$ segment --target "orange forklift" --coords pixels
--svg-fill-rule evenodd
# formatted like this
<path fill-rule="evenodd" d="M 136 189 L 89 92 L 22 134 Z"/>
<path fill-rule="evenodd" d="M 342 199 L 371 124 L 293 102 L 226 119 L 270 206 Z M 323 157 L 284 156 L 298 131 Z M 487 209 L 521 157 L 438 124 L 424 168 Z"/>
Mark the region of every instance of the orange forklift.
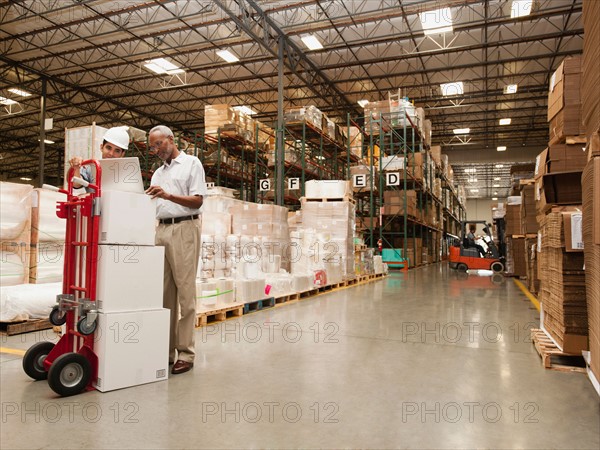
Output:
<path fill-rule="evenodd" d="M 474 220 L 470 221 L 461 221 L 461 235 L 460 240 L 457 244 L 450 247 L 449 252 L 449 267 L 460 271 L 473 270 L 491 270 L 494 272 L 500 272 L 504 271 L 504 259 L 500 254 L 498 248 L 494 242 L 490 230 L 491 224 L 487 224 L 484 220 Z M 480 253 L 476 246 L 471 243 L 467 237 L 467 228 L 468 224 L 483 224 L 483 230 L 486 235 L 483 240 L 487 248 L 483 257 L 480 257 Z"/>

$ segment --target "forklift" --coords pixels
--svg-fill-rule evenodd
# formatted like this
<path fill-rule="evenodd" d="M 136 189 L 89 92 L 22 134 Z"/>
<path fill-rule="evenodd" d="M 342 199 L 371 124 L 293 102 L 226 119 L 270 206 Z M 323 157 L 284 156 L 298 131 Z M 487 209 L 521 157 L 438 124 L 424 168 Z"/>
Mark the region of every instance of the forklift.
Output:
<path fill-rule="evenodd" d="M 504 257 L 502 257 L 492 237 L 490 229 L 491 225 L 482 220 L 472 220 L 470 221 L 461 221 L 461 232 L 460 241 L 451 247 L 449 253 L 449 265 L 451 269 L 455 269 L 460 271 L 473 270 L 491 270 L 494 272 L 500 272 L 504 271 Z M 475 247 L 471 246 L 467 237 L 467 226 L 470 224 L 482 224 L 484 233 L 487 235 L 483 240 L 487 247 L 487 251 L 484 257 L 480 257 L 479 250 Z"/>

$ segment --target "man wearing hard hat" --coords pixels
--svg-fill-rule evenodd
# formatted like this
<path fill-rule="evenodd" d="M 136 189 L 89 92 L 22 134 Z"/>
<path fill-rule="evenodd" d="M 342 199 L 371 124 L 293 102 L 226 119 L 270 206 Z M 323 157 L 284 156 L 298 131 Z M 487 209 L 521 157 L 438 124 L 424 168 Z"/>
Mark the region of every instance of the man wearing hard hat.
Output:
<path fill-rule="evenodd" d="M 107 130 L 103 137 L 103 141 L 100 148 L 103 159 L 117 158 L 124 157 L 128 148 L 130 139 L 129 135 L 125 127 L 114 127 Z M 81 178 L 86 181 L 92 183 L 94 182 L 92 174 L 89 167 L 81 167 L 82 160 L 83 161 L 81 157 L 75 156 L 69 160 L 70 167 L 74 168 L 74 172 L 73 176 Z M 80 188 L 81 186 L 75 183 L 73 184 L 74 188 Z"/>

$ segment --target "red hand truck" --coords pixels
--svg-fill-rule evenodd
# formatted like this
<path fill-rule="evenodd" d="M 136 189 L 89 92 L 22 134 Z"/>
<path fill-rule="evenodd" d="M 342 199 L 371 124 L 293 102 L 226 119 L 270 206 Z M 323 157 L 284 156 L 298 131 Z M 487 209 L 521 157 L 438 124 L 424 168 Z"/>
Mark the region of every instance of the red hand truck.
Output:
<path fill-rule="evenodd" d="M 66 331 L 57 343 L 47 342 L 39 342 L 28 349 L 23 358 L 23 368 L 26 374 L 35 380 L 47 379 L 51 389 L 61 396 L 75 395 L 85 390 L 94 390 L 93 385 L 97 378 L 98 368 L 98 358 L 94 351 L 94 339 L 98 314 L 96 301 L 97 269 L 99 253 L 100 202 L 101 194 L 101 167 L 97 160 L 85 160 L 82 165 L 95 165 L 96 173 L 95 183 L 90 183 L 78 178 L 73 178 L 74 168 L 70 169 L 67 174 L 68 186 L 67 190 L 49 187 L 67 195 L 67 201 L 57 203 L 57 216 L 66 220 L 65 251 L 62 294 L 57 296 L 57 304 L 53 308 L 49 317 L 50 322 L 56 326 L 66 325 Z M 85 195 L 75 195 L 73 181 L 92 189 Z"/>

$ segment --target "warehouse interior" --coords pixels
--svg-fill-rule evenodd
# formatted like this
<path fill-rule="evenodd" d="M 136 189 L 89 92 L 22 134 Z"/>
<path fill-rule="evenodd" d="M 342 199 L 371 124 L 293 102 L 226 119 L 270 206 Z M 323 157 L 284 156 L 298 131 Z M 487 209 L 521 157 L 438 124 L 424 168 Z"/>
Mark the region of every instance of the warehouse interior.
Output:
<path fill-rule="evenodd" d="M 0 281 L 0 358 L 2 418 L 1 445 L 10 448 L 599 448 L 600 440 L 600 0 L 25 0 L 0 2 Z M 163 309 L 163 252 L 155 242 L 155 208 L 138 202 L 163 164 L 148 135 L 157 124 L 171 128 L 177 150 L 202 162 L 207 188 L 201 211 L 200 256 L 196 273 L 195 366 L 188 374 L 173 376 L 166 357 L 168 319 L 157 318 Z M 88 342 L 99 360 L 80 393 L 69 391 L 71 380 L 38 357 L 37 365 L 48 372 L 35 381 L 27 376 L 28 350 L 47 340 L 60 349 L 72 323 L 99 314 L 89 335 L 77 326 L 75 342 Z M 71 158 L 100 160 L 105 132 L 123 126 L 130 138 L 126 159 L 135 159 L 133 173 L 102 159 L 104 193 L 70 190 Z M 84 219 L 64 213 L 64 199 L 96 198 L 103 205 L 99 214 L 81 206 L 76 215 L 99 216 L 98 267 L 69 235 L 70 224 Z M 75 259 L 98 275 L 98 291 L 80 290 L 65 281 Z M 61 325 L 51 319 L 67 293 L 82 302 Z"/>

